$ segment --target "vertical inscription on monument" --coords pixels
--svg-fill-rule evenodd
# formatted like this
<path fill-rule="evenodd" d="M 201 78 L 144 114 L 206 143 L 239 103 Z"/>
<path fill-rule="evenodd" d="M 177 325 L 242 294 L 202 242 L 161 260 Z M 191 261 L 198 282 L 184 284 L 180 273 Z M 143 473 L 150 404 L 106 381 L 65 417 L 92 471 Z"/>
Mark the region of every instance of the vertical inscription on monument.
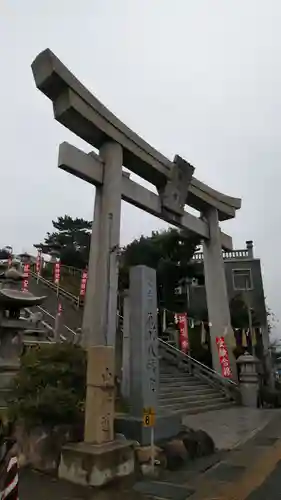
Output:
<path fill-rule="evenodd" d="M 85 442 L 99 444 L 114 440 L 114 349 L 109 346 L 95 346 L 88 349 L 87 378 L 87 392 L 85 418 Z"/>
<path fill-rule="evenodd" d="M 103 436 L 103 441 L 108 441 L 112 440 L 113 430 L 114 408 L 114 379 L 112 371 L 106 365 L 101 375 L 103 391 L 103 403 L 101 409 L 101 415 L 100 424 L 101 432 Z"/>
<path fill-rule="evenodd" d="M 154 318 L 152 312 L 148 312 L 146 330 L 146 358 L 147 360 L 146 365 L 147 373 L 149 381 L 149 388 L 150 392 L 155 393 L 157 386 L 157 369 L 158 365 L 157 354 L 157 330 Z"/>
<path fill-rule="evenodd" d="M 137 266 L 131 269 L 130 278 L 130 327 L 131 343 L 130 356 L 131 360 L 130 401 L 134 415 L 140 417 L 144 408 L 153 408 L 156 413 L 158 394 L 158 341 L 157 318 L 156 274 L 155 270 L 144 266 Z"/>

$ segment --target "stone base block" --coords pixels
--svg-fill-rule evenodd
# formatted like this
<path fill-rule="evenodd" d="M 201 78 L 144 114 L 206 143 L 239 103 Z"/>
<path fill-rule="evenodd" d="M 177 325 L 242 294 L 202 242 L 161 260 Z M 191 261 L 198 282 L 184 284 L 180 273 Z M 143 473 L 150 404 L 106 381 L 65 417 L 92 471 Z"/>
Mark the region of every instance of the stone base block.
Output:
<path fill-rule="evenodd" d="M 10 387 L 13 381 L 19 370 L 20 366 L 19 362 L 0 359 L 0 408 L 7 408 L 8 400 L 11 394 Z"/>
<path fill-rule="evenodd" d="M 115 417 L 114 427 L 116 432 L 120 433 L 125 435 L 127 439 L 131 439 L 139 442 L 143 446 L 149 445 L 151 441 L 151 429 L 143 426 L 143 422 L 142 419 L 123 414 Z M 154 437 L 156 443 L 176 436 L 182 430 L 181 417 L 176 415 L 169 415 L 157 416 Z"/>
<path fill-rule="evenodd" d="M 85 443 L 69 444 L 63 447 L 61 454 L 59 469 L 59 477 L 80 485 L 100 487 L 116 479 L 131 475 L 134 471 L 135 460 L 134 455 L 134 443 L 131 441 L 116 441 L 99 445 Z"/>
<path fill-rule="evenodd" d="M 240 385 L 240 389 L 241 395 L 242 405 L 248 407 L 257 408 L 258 406 L 258 394 L 259 392 L 257 383 L 247 383 L 241 382 Z"/>

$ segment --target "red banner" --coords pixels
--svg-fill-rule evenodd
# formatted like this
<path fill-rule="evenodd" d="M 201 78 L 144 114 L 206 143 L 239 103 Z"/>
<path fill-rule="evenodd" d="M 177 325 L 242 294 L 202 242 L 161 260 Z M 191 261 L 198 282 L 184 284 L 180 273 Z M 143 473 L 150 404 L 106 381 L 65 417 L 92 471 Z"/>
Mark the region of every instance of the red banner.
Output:
<path fill-rule="evenodd" d="M 176 316 L 179 327 L 180 333 L 180 339 L 179 337 L 180 345 L 180 349 L 185 353 L 189 352 L 189 347 L 188 328 L 187 313 L 177 313 Z"/>
<path fill-rule="evenodd" d="M 58 303 L 58 311 L 57 312 L 58 316 L 60 316 L 62 312 L 62 304 L 60 303 Z"/>
<path fill-rule="evenodd" d="M 61 269 L 61 265 L 60 261 L 57 261 L 54 266 L 54 283 L 57 285 L 59 285 L 60 279 Z"/>
<path fill-rule="evenodd" d="M 231 378 L 232 374 L 229 360 L 229 356 L 227 347 L 225 343 L 225 338 L 223 337 L 216 337 L 216 342 L 218 350 L 219 359 L 222 371 L 222 373 L 223 377 L 227 378 Z"/>
<path fill-rule="evenodd" d="M 30 270 L 30 264 L 28 263 L 27 262 L 24 266 L 24 270 L 23 272 L 24 278 L 22 286 L 22 290 L 25 291 L 29 290 L 28 289 L 29 278 Z"/>
<path fill-rule="evenodd" d="M 87 283 L 88 275 L 88 274 L 87 270 L 84 270 L 82 274 L 81 280 L 80 291 L 80 296 L 83 297 L 85 296 Z"/>

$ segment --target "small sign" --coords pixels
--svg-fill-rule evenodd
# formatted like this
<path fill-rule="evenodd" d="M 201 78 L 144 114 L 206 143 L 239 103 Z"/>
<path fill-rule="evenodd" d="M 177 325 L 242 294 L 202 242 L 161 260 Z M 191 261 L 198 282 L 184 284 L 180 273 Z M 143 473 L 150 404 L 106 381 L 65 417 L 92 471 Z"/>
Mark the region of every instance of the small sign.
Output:
<path fill-rule="evenodd" d="M 143 426 L 146 427 L 154 427 L 155 425 L 155 412 L 154 408 L 144 408 L 143 411 Z"/>

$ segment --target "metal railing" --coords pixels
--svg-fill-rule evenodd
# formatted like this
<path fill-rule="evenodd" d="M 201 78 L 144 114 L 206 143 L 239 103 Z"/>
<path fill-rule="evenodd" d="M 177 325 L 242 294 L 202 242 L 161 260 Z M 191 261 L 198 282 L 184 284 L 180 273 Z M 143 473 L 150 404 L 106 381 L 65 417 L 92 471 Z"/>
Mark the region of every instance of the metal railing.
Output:
<path fill-rule="evenodd" d="M 56 284 L 51 281 L 44 278 L 40 275 L 38 276 L 35 272 L 31 270 L 30 274 L 32 277 L 48 287 L 56 292 L 58 291 L 59 295 L 63 296 L 64 297 L 73 303 L 78 307 L 79 305 L 83 306 L 82 305 L 79 300 L 79 297 L 76 296 L 67 291 L 61 287 L 56 285 Z M 123 320 L 123 318 L 118 312 L 117 317 L 118 315 L 119 319 Z M 40 309 L 39 305 L 38 308 Z"/>
<path fill-rule="evenodd" d="M 61 265 L 61 272 L 66 275 L 67 274 L 73 276 L 78 276 L 81 278 L 83 271 L 82 269 L 71 266 Z"/>
<path fill-rule="evenodd" d="M 76 305 L 78 309 L 80 305 L 79 298 L 64 289 L 59 286 L 59 287 L 51 281 L 44 278 L 40 275 L 38 276 L 35 272 L 31 270 L 30 274 L 33 278 L 37 280 L 51 289 L 55 292 L 64 297 L 71 302 Z M 46 310 L 40 306 L 37 306 L 38 309 L 50 317 L 55 321 L 55 317 L 50 313 Z M 118 324 L 119 328 L 123 329 L 123 317 L 117 312 Z M 64 324 L 63 326 L 73 335 L 73 339 L 77 336 L 77 332 L 76 332 Z M 68 340 L 64 336 L 60 335 L 62 340 Z"/>
<path fill-rule="evenodd" d="M 29 347 L 41 345 L 52 345 L 56 342 L 53 340 L 28 340 L 24 339 L 24 346 Z"/>
<path fill-rule="evenodd" d="M 166 342 L 160 338 L 158 339 L 159 345 L 159 353 L 161 357 L 179 368 L 189 373 L 220 390 L 230 398 L 239 402 L 239 396 L 240 394 L 238 385 L 235 381 L 225 378 L 214 370 L 210 368 Z"/>
<path fill-rule="evenodd" d="M 45 309 L 40 306 L 37 306 L 40 311 L 44 314 L 45 314 L 51 318 L 55 323 L 56 319 L 55 316 L 54 316 Z M 66 330 L 72 334 L 72 335 L 74 339 L 77 335 L 77 332 L 76 332 L 72 329 L 66 325 L 64 323 L 63 326 Z M 65 341 L 67 340 L 65 336 L 61 334 L 60 335 L 61 340 Z"/>
<path fill-rule="evenodd" d="M 48 311 L 40 306 L 35 306 L 45 315 L 46 315 L 53 320 L 55 326 L 55 324 L 56 318 Z M 46 321 L 42 320 L 41 322 L 42 324 L 46 329 L 46 330 L 51 332 L 54 333 L 54 326 L 52 326 L 48 323 Z M 64 323 L 63 327 L 66 328 L 72 335 L 74 339 L 77 334 L 77 333 L 66 325 Z M 67 341 L 66 337 L 64 335 L 60 334 L 60 339 L 63 341 Z M 31 312 L 29 308 L 26 308 L 26 310 L 30 315 L 31 313 Z"/>
<path fill-rule="evenodd" d="M 61 287 L 56 285 L 56 284 L 51 281 L 44 278 L 40 275 L 38 276 L 34 271 L 30 270 L 30 274 L 34 279 L 38 279 L 38 281 L 42 283 L 56 292 L 58 291 L 59 295 L 60 295 L 66 298 L 73 303 L 78 307 L 79 303 L 79 301 L 78 297 L 72 294 Z"/>

